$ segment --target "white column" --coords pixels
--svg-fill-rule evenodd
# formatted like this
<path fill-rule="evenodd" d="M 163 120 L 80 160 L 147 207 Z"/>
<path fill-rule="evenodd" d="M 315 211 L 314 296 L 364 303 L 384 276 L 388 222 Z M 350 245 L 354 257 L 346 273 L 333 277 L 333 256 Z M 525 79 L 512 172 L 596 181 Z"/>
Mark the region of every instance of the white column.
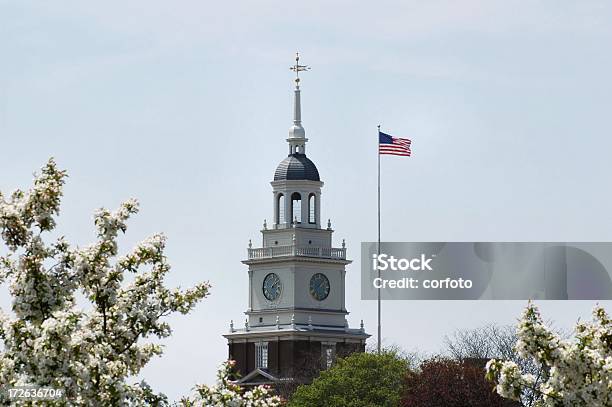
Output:
<path fill-rule="evenodd" d="M 308 218 L 309 212 L 308 203 L 309 193 L 304 191 L 300 192 L 302 198 L 301 201 L 301 221 L 302 225 L 307 225 L 308 223 Z"/>
<path fill-rule="evenodd" d="M 321 202 L 320 197 L 320 193 L 318 192 L 316 193 L 315 194 L 315 218 L 317 227 L 321 228 L 320 215 L 320 207 L 321 209 L 320 202 Z"/>
<path fill-rule="evenodd" d="M 253 281 L 253 271 L 251 270 L 249 270 L 249 300 L 248 302 L 249 306 L 249 310 L 250 312 L 253 308 L 252 298 L 253 286 L 252 279 Z"/>
<path fill-rule="evenodd" d="M 274 193 L 273 196 L 273 213 L 274 211 L 273 218 L 273 222 L 271 223 L 276 224 L 281 222 L 278 222 L 279 218 L 279 209 L 278 205 L 279 203 L 278 201 L 279 195 L 278 193 Z"/>
<path fill-rule="evenodd" d="M 291 192 L 287 191 L 286 190 L 285 199 L 285 224 L 290 227 L 292 220 L 293 222 L 293 216 L 291 208 L 292 202 L 291 196 Z"/>
<path fill-rule="evenodd" d="M 345 275 L 346 271 L 344 270 L 342 270 L 340 271 L 341 275 L 341 285 L 342 289 L 341 304 L 341 310 L 344 311 L 346 310 L 345 303 Z"/>

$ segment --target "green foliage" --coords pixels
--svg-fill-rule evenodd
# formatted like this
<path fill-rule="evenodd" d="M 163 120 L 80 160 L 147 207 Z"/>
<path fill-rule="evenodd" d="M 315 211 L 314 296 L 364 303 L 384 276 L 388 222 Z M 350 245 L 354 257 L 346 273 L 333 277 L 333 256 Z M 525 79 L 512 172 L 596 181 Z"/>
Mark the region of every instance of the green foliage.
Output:
<path fill-rule="evenodd" d="M 318 406 L 335 407 L 397 406 L 401 397 L 403 382 L 409 370 L 409 364 L 407 360 L 396 353 L 387 351 L 380 354 L 374 353 L 354 353 L 347 357 L 339 360 L 330 369 L 323 371 L 319 377 L 314 380 L 312 384 L 300 386 L 291 398 L 288 404 L 289 407 L 314 407 Z"/>

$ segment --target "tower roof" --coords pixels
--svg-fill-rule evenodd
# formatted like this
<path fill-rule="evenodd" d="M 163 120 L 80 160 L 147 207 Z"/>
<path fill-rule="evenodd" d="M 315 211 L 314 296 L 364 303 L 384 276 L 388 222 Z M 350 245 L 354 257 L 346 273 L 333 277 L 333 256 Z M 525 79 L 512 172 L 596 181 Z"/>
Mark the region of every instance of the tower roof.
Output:
<path fill-rule="evenodd" d="M 285 180 L 299 180 L 320 181 L 319 173 L 315 165 L 311 160 L 307 158 L 305 154 L 294 153 L 285 158 L 277 167 L 274 176 L 274 181 Z"/>
<path fill-rule="evenodd" d="M 294 113 L 293 124 L 290 128 L 288 141 L 289 145 L 289 156 L 282 161 L 275 170 L 274 181 L 287 180 L 297 180 L 320 181 L 319 173 L 314 163 L 306 157 L 305 150 L 307 140 L 301 121 L 300 82 L 299 73 L 311 69 L 306 65 L 300 65 L 299 60 L 299 54 L 296 53 L 295 63 L 290 69 L 296 73 L 294 96 Z"/>

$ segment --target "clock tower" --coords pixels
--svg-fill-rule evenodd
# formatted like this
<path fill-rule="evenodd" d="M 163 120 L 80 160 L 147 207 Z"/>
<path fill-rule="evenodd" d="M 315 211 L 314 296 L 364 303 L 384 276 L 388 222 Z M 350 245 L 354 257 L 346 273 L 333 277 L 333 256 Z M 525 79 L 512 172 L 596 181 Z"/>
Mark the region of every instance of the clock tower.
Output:
<path fill-rule="evenodd" d="M 294 116 L 288 139 L 288 156 L 277 166 L 272 183 L 273 218 L 271 223 L 263 222 L 262 247 L 255 247 L 249 241 L 248 258 L 242 262 L 248 266 L 249 286 L 247 316 L 243 326 L 238 327 L 231 323 L 229 332 L 223 336 L 228 340 L 229 358 L 235 360 L 240 377 L 239 383 L 245 385 L 289 383 L 297 383 L 309 380 L 304 372 L 328 368 L 337 356 L 365 350 L 365 342 L 370 335 L 365 333 L 362 322 L 360 328 L 350 328 L 346 319 L 345 294 L 345 268 L 351 261 L 347 260 L 345 242 L 339 247 L 333 247 L 331 222 L 321 224 L 321 191 L 323 184 L 316 166 L 306 155 L 307 140 L 301 120 L 300 83 L 299 72 L 309 70 L 307 66 L 299 64 L 299 55 L 296 55 L 296 63 L 291 69 L 296 72 L 294 98 Z"/>

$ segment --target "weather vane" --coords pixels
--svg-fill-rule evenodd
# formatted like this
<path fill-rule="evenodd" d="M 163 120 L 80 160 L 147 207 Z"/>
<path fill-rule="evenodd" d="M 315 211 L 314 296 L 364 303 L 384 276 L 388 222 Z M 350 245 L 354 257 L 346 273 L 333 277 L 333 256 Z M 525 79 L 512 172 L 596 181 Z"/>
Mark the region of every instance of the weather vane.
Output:
<path fill-rule="evenodd" d="M 299 76 L 299 72 L 302 71 L 306 71 L 311 69 L 310 66 L 304 65 L 300 65 L 299 62 L 299 52 L 296 52 L 296 56 L 295 61 L 296 61 L 295 65 L 294 65 L 289 68 L 296 73 L 296 77 L 295 82 L 297 87 L 299 87 L 299 83 L 300 81 Z"/>

